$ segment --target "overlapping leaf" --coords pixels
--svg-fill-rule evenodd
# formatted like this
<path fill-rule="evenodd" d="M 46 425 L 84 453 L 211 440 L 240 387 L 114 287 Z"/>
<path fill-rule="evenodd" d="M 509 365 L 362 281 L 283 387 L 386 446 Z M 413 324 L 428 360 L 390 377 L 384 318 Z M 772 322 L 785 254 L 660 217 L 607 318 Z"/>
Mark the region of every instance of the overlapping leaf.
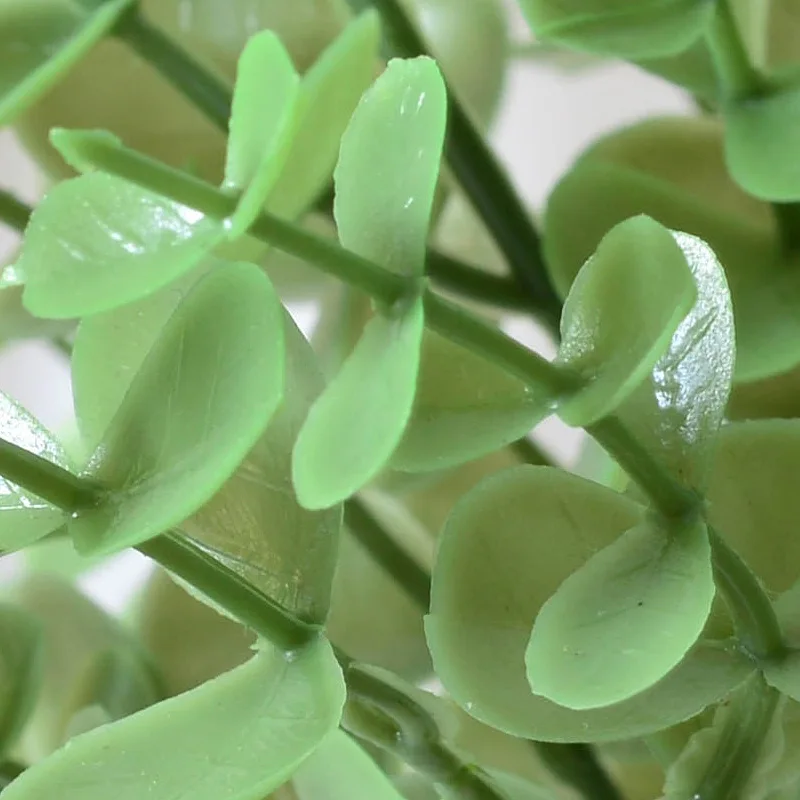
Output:
<path fill-rule="evenodd" d="M 138 800 L 156 785 L 163 796 L 188 794 L 197 800 L 260 800 L 287 780 L 295 770 L 338 725 L 344 698 L 344 684 L 328 643 L 320 639 L 289 659 L 265 645 L 248 663 L 200 687 L 112 725 L 102 727 L 73 740 L 70 745 L 29 770 L 4 790 L 7 800 L 24 800 L 57 795 L 64 800 L 89 800 L 106 798 L 112 785 L 119 800 Z"/>

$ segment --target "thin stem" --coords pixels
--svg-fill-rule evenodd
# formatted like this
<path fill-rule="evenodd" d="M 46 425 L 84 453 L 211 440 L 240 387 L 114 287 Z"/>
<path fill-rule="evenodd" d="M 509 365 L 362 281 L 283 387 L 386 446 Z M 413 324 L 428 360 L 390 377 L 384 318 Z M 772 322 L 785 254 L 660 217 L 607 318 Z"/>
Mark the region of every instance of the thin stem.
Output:
<path fill-rule="evenodd" d="M 594 750 L 587 744 L 565 744 L 542 742 L 531 742 L 536 752 L 551 772 L 578 792 L 581 796 L 591 800 L 623 800 L 623 796 L 597 760 Z"/>
<path fill-rule="evenodd" d="M 776 217 L 782 245 L 785 254 L 795 254 L 800 251 L 800 203 L 776 203 L 771 204 Z"/>
<path fill-rule="evenodd" d="M 523 463 L 540 466 L 556 466 L 550 456 L 541 449 L 531 438 L 526 436 L 508 446 L 511 450 Z"/>
<path fill-rule="evenodd" d="M 162 76 L 190 100 L 207 118 L 223 132 L 227 132 L 232 100 L 231 89 L 163 32 L 149 23 L 138 10 L 137 5 L 120 20 L 113 33 L 159 71 Z"/>
<path fill-rule="evenodd" d="M 286 652 L 297 650 L 321 634 L 322 627 L 299 619 L 288 612 L 241 577 L 180 534 L 172 532 L 164 534 L 138 546 L 139 551 L 196 588 L 224 609 L 244 625 Z"/>
<path fill-rule="evenodd" d="M 25 229 L 32 213 L 32 209 L 7 191 L 0 190 L 0 220 L 13 230 L 22 233 Z"/>
<path fill-rule="evenodd" d="M 368 552 L 373 561 L 386 571 L 401 588 L 423 611 L 427 612 L 430 602 L 430 575 L 395 541 L 370 511 L 363 501 L 355 497 L 347 501 L 345 505 L 344 521 L 353 536 Z"/>

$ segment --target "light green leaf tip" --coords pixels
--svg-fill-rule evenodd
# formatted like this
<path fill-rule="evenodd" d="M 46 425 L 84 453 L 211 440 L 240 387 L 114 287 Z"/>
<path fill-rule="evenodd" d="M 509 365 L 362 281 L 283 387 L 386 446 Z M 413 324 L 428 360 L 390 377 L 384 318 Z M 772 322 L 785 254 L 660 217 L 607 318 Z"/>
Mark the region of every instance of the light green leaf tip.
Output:
<path fill-rule="evenodd" d="M 264 30 L 250 39 L 239 59 L 237 77 L 234 90 L 223 189 L 232 192 L 242 192 L 236 210 L 225 222 L 227 237 L 233 240 L 244 234 L 260 212 L 283 168 L 295 130 L 300 81 L 289 54 L 274 31 Z"/>
<path fill-rule="evenodd" d="M 707 621 L 715 593 L 709 544 L 705 526 L 700 524 L 674 529 L 663 529 L 648 521 L 623 534 L 619 539 L 592 557 L 584 566 L 567 578 L 538 614 L 525 655 L 528 679 L 533 691 L 567 707 L 580 710 L 614 705 L 651 687 L 675 667 L 697 641 Z"/>
<path fill-rule="evenodd" d="M 642 215 L 617 224 L 601 241 L 594 256 L 589 259 L 577 275 L 564 305 L 561 322 L 562 341 L 558 355 L 559 361 L 585 378 L 587 384 L 559 408 L 559 416 L 573 426 L 587 426 L 609 414 L 640 385 L 666 351 L 679 324 L 694 305 L 697 297 L 694 279 L 682 252 L 669 230 L 649 217 Z"/>
<path fill-rule="evenodd" d="M 436 63 L 428 57 L 409 60 L 393 60 L 360 102 L 342 139 L 339 160 L 335 173 L 336 193 L 334 212 L 342 245 L 396 273 L 419 276 L 424 272 L 426 243 L 445 133 L 447 100 L 444 82 Z"/>

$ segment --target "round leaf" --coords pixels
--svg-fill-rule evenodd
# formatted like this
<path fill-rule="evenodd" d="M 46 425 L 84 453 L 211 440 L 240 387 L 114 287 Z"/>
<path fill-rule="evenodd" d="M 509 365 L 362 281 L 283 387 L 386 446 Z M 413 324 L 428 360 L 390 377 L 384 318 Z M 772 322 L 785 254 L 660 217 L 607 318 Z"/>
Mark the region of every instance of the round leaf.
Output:
<path fill-rule="evenodd" d="M 41 97 L 55 84 L 102 39 L 109 34 L 123 15 L 133 4 L 135 0 L 110 0 L 106 2 L 70 3 L 63 0 L 7 0 L 0 11 L 0 51 L 4 53 L 0 76 L 0 125 L 7 124 Z"/>
<path fill-rule="evenodd" d="M 411 414 L 416 386 L 424 322 L 422 299 L 418 298 L 401 316 L 393 319 L 377 316 L 370 321 L 356 347 L 339 372 L 312 407 L 295 445 L 292 466 L 293 482 L 300 502 L 305 508 L 316 509 L 332 506 L 352 495 L 377 475 L 390 459 L 401 439 Z"/>
<path fill-rule="evenodd" d="M 678 665 L 703 632 L 715 594 L 710 548 L 705 526 L 701 524 L 666 530 L 648 521 L 630 530 L 595 555 L 564 582 L 542 608 L 537 616 L 525 657 L 529 684 L 534 692 L 572 709 L 588 709 L 614 705 L 651 687 Z"/>
<path fill-rule="evenodd" d="M 558 41 L 575 49 L 632 59 L 673 55 L 684 50 L 703 34 L 713 15 L 714 5 L 704 0 L 645 0 L 632 4 L 627 0 L 575 0 L 567 4 L 559 0 L 522 0 L 521 7 L 536 37 Z"/>
<path fill-rule="evenodd" d="M 571 425 L 584 426 L 606 417 L 642 382 L 666 350 L 679 324 L 696 302 L 695 284 L 682 251 L 669 231 L 649 217 L 638 216 L 616 226 L 604 236 L 597 249 L 577 275 L 564 305 L 561 321 L 561 342 L 557 360 L 582 376 L 586 386 L 559 406 L 559 416 Z"/>
<path fill-rule="evenodd" d="M 264 431 L 281 400 L 284 388 L 283 311 L 268 280 L 257 267 L 245 264 L 226 264 L 204 276 L 180 303 L 139 370 L 101 442 L 88 464 L 88 474 L 109 489 L 99 504 L 76 515 L 70 522 L 70 533 L 81 553 L 114 553 L 159 534 L 185 520 L 226 482 Z"/>
<path fill-rule="evenodd" d="M 427 57 L 408 60 L 393 60 L 360 102 L 342 139 L 339 160 L 335 171 L 336 193 L 334 212 L 342 245 L 394 272 L 406 275 L 421 275 L 424 270 L 427 237 L 445 134 L 447 100 L 444 82 L 435 62 Z"/>
<path fill-rule="evenodd" d="M 134 301 L 168 284 L 202 260 L 223 236 L 222 226 L 192 209 L 171 202 L 118 178 L 101 173 L 92 173 L 58 184 L 35 210 L 28 227 L 17 266 L 26 276 L 24 306 L 36 316 L 59 318 L 79 317 L 103 312 Z"/>
<path fill-rule="evenodd" d="M 117 800 L 139 800 L 157 788 L 160 797 L 187 795 L 196 800 L 260 800 L 283 783 L 338 724 L 344 700 L 344 687 L 340 671 L 328 644 L 320 639 L 289 659 L 266 647 L 246 664 L 191 691 L 142 712 L 74 739 L 69 746 L 26 771 L 5 790 L 5 800 L 25 800 L 57 795 L 64 800 L 98 800 L 113 792 Z"/>

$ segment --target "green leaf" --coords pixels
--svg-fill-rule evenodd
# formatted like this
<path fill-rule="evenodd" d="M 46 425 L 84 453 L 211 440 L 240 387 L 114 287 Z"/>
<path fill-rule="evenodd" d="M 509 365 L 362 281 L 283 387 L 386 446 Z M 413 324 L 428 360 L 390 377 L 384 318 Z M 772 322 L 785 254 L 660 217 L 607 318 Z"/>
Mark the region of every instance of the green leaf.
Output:
<path fill-rule="evenodd" d="M 4 54 L 0 77 L 0 125 L 6 125 L 40 98 L 53 86 L 102 39 L 108 35 L 123 15 L 133 4 L 134 0 L 111 0 L 90 5 L 62 2 L 58 0 L 12 0 L 4 3 L 0 15 L 0 50 Z"/>
<path fill-rule="evenodd" d="M 64 800 L 89 800 L 107 798 L 111 787 L 117 800 L 139 800 L 158 787 L 159 796 L 189 796 L 196 800 L 260 800 L 283 783 L 338 724 L 344 699 L 344 687 L 340 671 L 327 642 L 321 639 L 289 658 L 265 647 L 246 664 L 203 686 L 120 721 L 83 735 L 46 760 L 32 767 L 6 789 L 4 800 L 23 800 L 57 795 Z"/>
<path fill-rule="evenodd" d="M 334 211 L 342 246 L 397 273 L 416 277 L 424 272 L 426 243 L 445 133 L 447 100 L 443 78 L 434 60 L 423 57 L 410 60 L 393 60 L 360 102 L 342 139 L 339 161 L 335 171 L 336 193 Z"/>
<path fill-rule="evenodd" d="M 690 91 L 695 97 L 703 99 L 707 103 L 716 103 L 718 92 L 718 82 L 712 56 L 706 39 L 702 37 L 689 47 L 676 55 L 659 58 L 637 59 L 635 64 L 643 69 Z"/>
<path fill-rule="evenodd" d="M 500 472 L 482 482 L 457 504 L 441 536 L 434 568 L 430 616 L 426 620 L 426 631 L 437 674 L 454 700 L 477 719 L 512 735 L 544 741 L 607 741 L 640 736 L 690 718 L 724 695 L 753 672 L 753 665 L 734 649 L 700 642 L 672 672 L 644 693 L 608 708 L 579 711 L 568 709 L 530 692 L 524 659 L 535 617 L 564 580 L 629 529 L 642 522 L 645 510 L 620 494 L 552 468 L 524 466 Z"/>
<path fill-rule="evenodd" d="M 386 318 L 377 314 L 368 324 L 358 344 L 339 372 L 312 407 L 295 445 L 292 466 L 293 483 L 301 505 L 310 509 L 330 507 L 349 497 L 374 478 L 387 463 L 398 445 L 411 415 L 416 386 L 424 324 L 422 298 L 417 298 L 399 318 Z"/>
<path fill-rule="evenodd" d="M 794 157 L 798 126 L 800 122 L 800 89 L 790 87 L 762 97 L 733 102 L 724 108 L 726 161 L 732 178 L 749 193 L 764 200 L 787 202 L 800 200 L 800 168 L 796 165 Z"/>
<path fill-rule="evenodd" d="M 633 5 L 627 0 L 573 0 L 567 4 L 561 0 L 521 0 L 521 7 L 536 37 L 540 39 L 558 41 L 575 49 L 633 59 L 674 55 L 686 49 L 703 34 L 714 12 L 714 4 L 703 0 L 642 0 Z"/>
<path fill-rule="evenodd" d="M 800 697 L 800 582 L 796 582 L 789 590 L 782 593 L 775 603 L 774 607 L 789 648 L 787 653 L 763 664 L 762 669 L 766 681 L 782 693 L 796 700 Z"/>
<path fill-rule="evenodd" d="M 46 501 L 0 477 L 0 551 L 6 553 L 21 549 L 43 538 L 63 525 L 67 517 L 66 513 Z M 33 416 L 7 396 L 0 392 L 0 437 L 32 453 L 69 470 L 73 468 L 61 443 Z"/>
<path fill-rule="evenodd" d="M 55 318 L 82 317 L 107 311 L 134 301 L 170 283 L 200 262 L 224 235 L 222 226 L 192 209 L 174 203 L 118 178 L 101 173 L 91 173 L 59 184 L 53 188 L 34 212 L 28 227 L 17 266 L 25 273 L 27 281 L 23 298 L 25 307 L 36 316 Z"/>
<path fill-rule="evenodd" d="M 559 406 L 559 416 L 571 425 L 583 427 L 607 416 L 641 384 L 667 349 L 679 324 L 697 300 L 695 284 L 682 251 L 669 231 L 649 217 L 637 216 L 619 224 L 604 236 L 597 249 L 577 275 L 564 305 L 561 321 L 561 342 L 557 360 L 584 378 L 587 384 Z"/>
<path fill-rule="evenodd" d="M 380 36 L 379 17 L 374 11 L 367 11 L 354 20 L 322 54 L 303 76 L 296 112 L 297 120 L 285 165 L 269 197 L 268 206 L 272 212 L 288 218 L 293 218 L 305 211 L 321 192 L 330 179 L 338 157 L 341 140 L 358 102 L 373 80 L 375 74 Z"/>
<path fill-rule="evenodd" d="M 650 688 L 681 662 L 702 633 L 710 613 L 715 590 L 707 532 L 704 524 L 665 529 L 648 521 L 633 528 L 595 555 L 562 583 L 537 616 L 525 656 L 529 684 L 534 692 L 566 707 L 581 710 L 613 705 Z"/>
<path fill-rule="evenodd" d="M 544 248 L 550 275 L 564 297 L 583 263 L 589 258 L 606 232 L 619 222 L 637 214 L 647 214 L 670 229 L 696 235 L 711 246 L 726 271 L 736 317 L 736 380 L 745 382 L 780 372 L 800 362 L 800 330 L 796 329 L 800 294 L 793 263 L 784 257 L 774 210 L 767 204 L 746 194 L 730 177 L 724 161 L 722 128 L 714 118 L 686 118 L 653 119 L 607 136 L 587 150 L 563 178 L 549 198 L 545 218 Z"/>
<path fill-rule="evenodd" d="M 78 514 L 70 521 L 70 533 L 80 552 L 90 554 L 111 553 L 151 538 L 178 524 L 195 512 L 227 481 L 262 434 L 282 398 L 284 389 L 283 311 L 268 280 L 256 266 L 244 264 L 223 264 L 200 280 L 177 307 L 143 363 L 88 465 L 88 474 L 108 489 L 99 504 Z"/>
<path fill-rule="evenodd" d="M 0 607 L 0 756 L 5 756 L 15 743 L 33 711 L 41 685 L 44 663 L 42 659 L 43 639 L 41 627 L 33 617 L 25 611 L 3 603 Z"/>
<path fill-rule="evenodd" d="M 292 784 L 297 800 L 391 800 L 402 800 L 401 796 L 371 758 L 346 734 L 338 730 L 332 732 L 294 774 Z"/>
<path fill-rule="evenodd" d="M 261 211 L 285 163 L 297 123 L 297 105 L 300 87 L 300 80 L 288 52 L 274 31 L 264 30 L 250 39 L 240 57 L 233 97 L 223 189 L 241 194 L 235 213 L 225 221 L 228 239 L 235 239 L 244 234 Z"/>

